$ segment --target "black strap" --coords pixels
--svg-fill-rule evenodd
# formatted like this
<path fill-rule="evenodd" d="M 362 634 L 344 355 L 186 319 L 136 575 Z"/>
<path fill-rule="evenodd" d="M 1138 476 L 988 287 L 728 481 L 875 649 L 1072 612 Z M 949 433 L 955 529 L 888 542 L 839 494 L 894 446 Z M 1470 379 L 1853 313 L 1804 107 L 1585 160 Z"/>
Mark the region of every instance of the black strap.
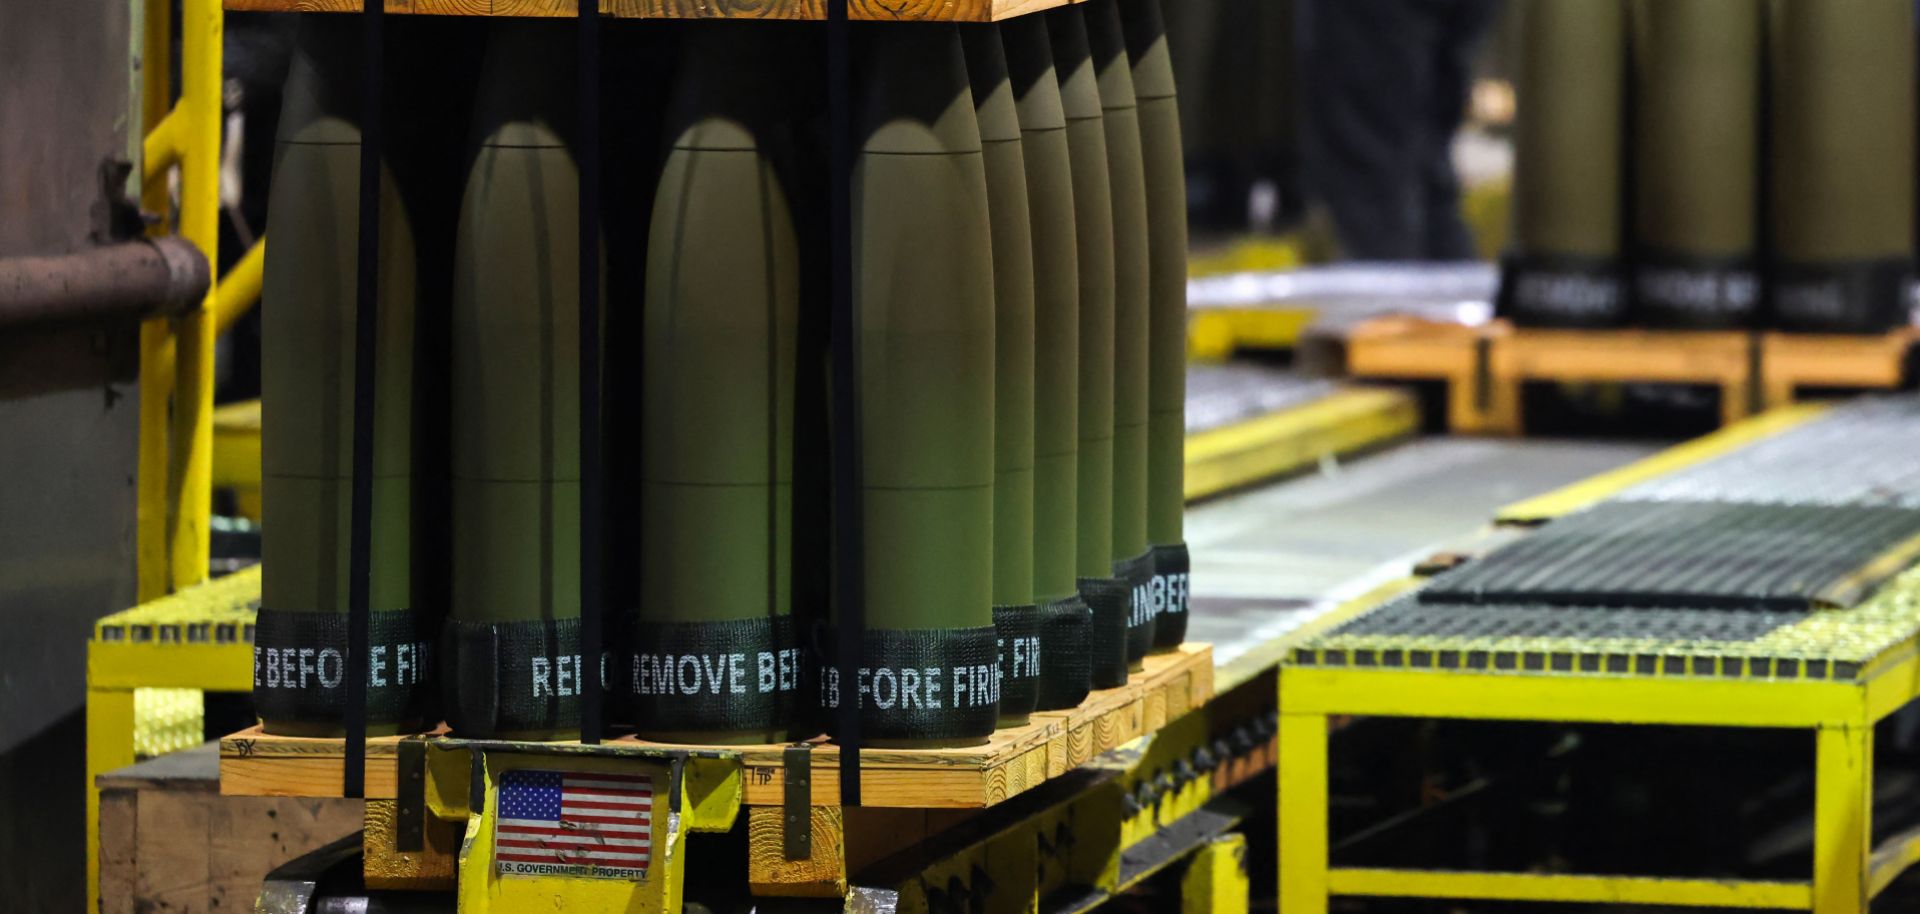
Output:
<path fill-rule="evenodd" d="M 602 657 L 603 609 L 603 501 L 600 320 L 600 75 L 599 0 L 577 0 L 578 191 L 578 241 L 580 436 L 580 655 L 595 658 Z M 588 745 L 600 743 L 603 723 L 601 677 L 589 677 L 580 708 L 581 742 Z"/>
<path fill-rule="evenodd" d="M 571 730 L 580 726 L 582 695 L 593 690 L 593 677 L 581 674 L 589 667 L 582 660 L 580 619 L 570 619 L 493 623 L 447 619 L 442 632 L 442 704 L 454 734 L 483 738 Z"/>
<path fill-rule="evenodd" d="M 353 397 L 352 468 L 350 506 L 348 625 L 345 664 L 343 797 L 363 797 L 367 711 L 368 651 L 370 640 L 370 563 L 377 327 L 380 233 L 380 165 L 384 132 L 381 99 L 384 63 L 384 3 L 379 0 L 363 0 L 362 17 L 363 66 L 359 171 Z"/>
<path fill-rule="evenodd" d="M 1091 690 L 1091 655 L 1087 646 L 1092 613 L 1080 595 L 1076 593 L 1065 598 L 1044 602 L 1038 607 L 1045 663 L 1038 690 L 1037 710 L 1059 710 L 1077 707 Z"/>
<path fill-rule="evenodd" d="M 984 739 L 993 733 L 999 716 L 1001 682 L 995 670 L 997 633 L 992 625 L 973 628 L 910 630 L 868 629 L 860 632 L 862 663 L 857 666 L 837 662 L 822 668 L 820 690 L 822 704 L 842 716 L 854 711 L 867 738 L 890 740 L 957 740 Z"/>
<path fill-rule="evenodd" d="M 1682 329 L 1735 329 L 1750 326 L 1758 315 L 1762 288 L 1753 257 L 1708 257 L 1641 251 L 1636 255 L 1632 270 L 1632 316 L 1635 324 Z"/>
<path fill-rule="evenodd" d="M 1092 687 L 1096 689 L 1112 688 L 1124 685 L 1128 678 L 1128 632 L 1132 593 L 1129 584 L 1115 578 L 1078 578 L 1079 592 L 1090 610 L 1089 625 L 1086 640 Z"/>
<path fill-rule="evenodd" d="M 1543 254 L 1510 254 L 1502 259 L 1500 284 L 1496 301 L 1496 312 L 1522 326 L 1569 327 L 1608 327 L 1621 325 L 1626 317 L 1626 297 L 1619 259 Z"/>
<path fill-rule="evenodd" d="M 1114 579 L 1126 587 L 1127 597 L 1126 655 L 1129 666 L 1135 666 L 1151 651 L 1155 643 L 1156 619 L 1153 602 L 1150 597 L 1153 577 L 1153 554 L 1149 549 L 1136 556 L 1113 562 Z"/>
<path fill-rule="evenodd" d="M 1154 647 L 1159 650 L 1171 650 L 1184 642 L 1187 628 L 1187 595 L 1190 570 L 1190 558 L 1186 543 L 1152 546 L 1153 575 L 1151 596 L 1156 614 L 1154 636 Z"/>
<path fill-rule="evenodd" d="M 997 664 L 1001 681 L 1001 717 L 1006 718 L 1023 717 L 1036 709 L 1041 678 L 1047 666 L 1041 635 L 1041 615 L 1038 607 L 1032 604 L 1012 606 L 994 606 L 993 618 L 998 644 Z"/>
<path fill-rule="evenodd" d="M 1771 322 L 1782 330 L 1829 333 L 1883 333 L 1907 324 L 1910 318 L 1910 287 L 1914 272 L 1912 260 L 1899 258 L 1820 264 L 1798 264 L 1776 261 L 1769 270 Z"/>
<path fill-rule="evenodd" d="M 856 315 L 853 302 L 851 180 L 855 158 L 848 0 L 827 0 L 827 101 L 830 157 L 829 182 L 830 293 L 832 370 L 832 487 L 834 499 L 834 583 L 838 622 L 834 661 L 841 680 L 851 680 L 863 664 L 864 578 L 861 483 L 862 418 L 859 411 Z M 849 807 L 861 806 L 860 758 L 862 720 L 855 702 L 839 704 L 834 728 L 840 748 L 841 805 Z"/>
<path fill-rule="evenodd" d="M 624 679 L 634 724 L 641 732 L 686 734 L 731 731 L 784 732 L 794 725 L 809 670 L 791 616 L 724 621 L 669 623 L 635 620 L 629 630 L 631 649 L 626 655 Z"/>
<path fill-rule="evenodd" d="M 257 615 L 253 657 L 253 698 L 257 714 L 271 728 L 278 723 L 323 724 L 344 723 L 349 706 L 345 673 L 350 623 L 346 614 L 287 611 L 262 608 Z M 369 612 L 367 661 L 362 703 L 363 723 L 412 726 L 426 722 L 436 677 L 434 635 L 420 628 L 418 614 L 407 609 Z"/>

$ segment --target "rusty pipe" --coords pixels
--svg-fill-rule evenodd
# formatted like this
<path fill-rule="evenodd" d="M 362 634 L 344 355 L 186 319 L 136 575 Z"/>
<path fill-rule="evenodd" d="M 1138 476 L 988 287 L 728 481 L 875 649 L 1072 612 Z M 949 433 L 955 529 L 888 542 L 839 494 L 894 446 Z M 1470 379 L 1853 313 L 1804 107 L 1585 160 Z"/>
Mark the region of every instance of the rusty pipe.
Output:
<path fill-rule="evenodd" d="M 194 245 L 177 236 L 117 243 L 67 255 L 0 258 L 0 328 L 23 324 L 91 319 L 139 318 L 187 311 L 201 303 L 210 285 L 210 270 L 207 260 Z"/>

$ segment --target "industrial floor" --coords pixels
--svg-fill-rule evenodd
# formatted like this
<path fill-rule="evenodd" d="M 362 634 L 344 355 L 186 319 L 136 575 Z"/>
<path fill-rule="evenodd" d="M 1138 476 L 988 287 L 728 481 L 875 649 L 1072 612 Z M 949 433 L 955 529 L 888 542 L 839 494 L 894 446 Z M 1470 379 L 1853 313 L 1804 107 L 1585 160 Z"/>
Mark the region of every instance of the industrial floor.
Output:
<path fill-rule="evenodd" d="M 1216 662 L 1229 682 L 1234 678 L 1234 661 L 1339 604 L 1386 581 L 1407 574 L 1412 565 L 1436 553 L 1484 545 L 1499 534 L 1488 523 L 1499 508 L 1643 458 L 1665 447 L 1664 442 L 1575 441 L 1424 437 L 1343 462 L 1327 461 L 1316 471 L 1203 502 L 1188 509 L 1186 532 L 1193 558 L 1190 639 L 1214 642 Z"/>

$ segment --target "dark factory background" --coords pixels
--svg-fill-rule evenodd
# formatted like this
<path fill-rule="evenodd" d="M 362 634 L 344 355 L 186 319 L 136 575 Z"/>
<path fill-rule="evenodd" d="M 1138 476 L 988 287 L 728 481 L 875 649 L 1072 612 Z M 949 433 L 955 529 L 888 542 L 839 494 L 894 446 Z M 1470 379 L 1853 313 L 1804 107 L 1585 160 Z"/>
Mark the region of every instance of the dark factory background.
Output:
<path fill-rule="evenodd" d="M 337 317 L 354 297 L 360 143 L 356 16 L 282 13 L 293 0 L 226 0 L 214 171 L 142 176 L 172 97 L 152 98 L 118 63 L 160 52 L 179 97 L 195 77 L 175 0 L 0 0 L 0 267 L 130 244 L 186 213 L 187 182 L 217 180 L 216 256 L 193 276 L 159 240 L 100 288 L 124 306 L 139 275 L 165 274 L 166 307 L 51 321 L 0 286 L 0 912 L 80 911 L 89 904 L 89 730 L 132 726 L 89 702 L 89 643 L 240 637 L 104 627 L 102 619 L 204 578 L 274 566 L 242 609 L 257 665 L 252 692 L 122 688 L 129 709 L 184 721 L 142 757 L 254 728 L 281 738 L 451 730 L 506 741 L 570 740 L 582 731 L 580 624 L 553 605 L 580 603 L 582 468 L 606 461 L 606 638 L 668 645 L 613 674 L 608 722 L 660 743 L 760 745 L 836 735 L 848 716 L 886 749 L 941 752 L 1127 685 L 1146 659 L 1198 642 L 1260 672 L 1242 678 L 1194 758 L 1261 758 L 1222 793 L 1261 777 L 1250 884 L 1274 896 L 1275 682 L 1308 613 L 1378 595 L 1383 566 L 1425 577 L 1478 570 L 1467 553 L 1550 539 L 1559 509 L 1487 519 L 1591 477 L 1625 491 L 1662 449 L 1744 420 L 1754 441 L 1804 419 L 1800 398 L 1914 386 L 1915 10 L 1884 0 L 1159 0 L 1172 83 L 1141 64 L 1139 0 L 1105 0 L 1005 20 L 990 41 L 913 26 L 886 43 L 858 37 L 857 155 L 899 160 L 862 173 L 862 239 L 894 259 L 847 281 L 923 307 L 875 311 L 858 351 L 886 377 L 858 388 L 859 408 L 901 432 L 860 444 L 866 544 L 894 564 L 865 572 L 866 628 L 926 638 L 861 642 L 870 657 L 958 656 L 942 713 L 837 716 L 835 525 L 829 185 L 824 26 L 606 18 L 598 122 L 604 338 L 639 345 L 582 353 L 579 256 L 572 20 L 390 16 L 381 237 L 380 313 L 375 454 L 354 453 L 354 350 Z M 1796 878 L 1815 855 L 1804 734 L 1756 727 L 1722 738 L 1687 730 L 1421 720 L 1383 715 L 1346 733 L 1330 825 L 1345 861 L 1602 868 Z M 1860 463 L 1904 447 L 1916 413 L 1892 400 L 1838 423 L 1865 452 L 1778 499 L 1702 476 L 1645 499 L 1684 504 L 1702 492 L 1800 509 L 1920 509 L 1920 477 Z M 212 340 L 212 491 L 183 484 L 183 420 L 143 413 L 142 384 L 204 354 L 126 318 L 186 315 L 210 277 L 244 277 Z M 349 490 L 356 465 L 372 477 L 374 683 L 371 711 L 351 716 L 300 646 L 348 639 Z M 1880 728 L 1882 835 L 1919 820 L 1920 720 L 1908 708 Z M 762 660 L 695 674 L 758 700 L 643 701 L 676 683 L 674 658 L 745 643 Z M 1074 305 L 1105 295 L 1106 364 L 1090 366 L 1087 325 L 1034 306 L 1050 293 Z M 1325 437 L 1249 455 L 1221 432 L 1267 422 Z M 582 459 L 583 388 L 613 406 L 601 453 Z M 1439 810 L 1440 839 L 1373 827 L 1410 807 Z M 1021 660 L 1058 635 L 1084 647 L 1042 677 Z M 1772 614 L 1702 625 L 1702 642 L 1794 623 Z M 207 543 L 211 564 L 184 572 L 158 530 Z M 1030 333 L 1010 343 L 991 328 L 1007 299 L 1024 299 Z M 942 162 L 981 150 L 984 199 Z M 167 49 L 143 48 L 143 9 L 171 17 Z M 1821 367 L 1776 383 L 1770 372 L 1774 348 Z M 1497 581 L 1442 594 L 1461 605 L 1500 604 Z M 993 388 L 1009 345 L 1032 364 L 1020 383 Z M 1180 621 L 1138 619 L 1151 586 Z M 1015 459 L 993 415 L 1025 417 Z M 1436 910 L 1376 897 L 1343 912 Z M 933 660 L 899 695 L 936 695 Z M 263 432 L 262 400 L 302 415 Z M 508 674 L 537 682 L 531 702 L 504 693 Z M 1187 616 L 1189 570 L 1212 615 Z M 174 488 L 154 494 L 140 476 L 157 463 Z M 964 96 L 975 110 L 961 129 L 945 107 Z"/>

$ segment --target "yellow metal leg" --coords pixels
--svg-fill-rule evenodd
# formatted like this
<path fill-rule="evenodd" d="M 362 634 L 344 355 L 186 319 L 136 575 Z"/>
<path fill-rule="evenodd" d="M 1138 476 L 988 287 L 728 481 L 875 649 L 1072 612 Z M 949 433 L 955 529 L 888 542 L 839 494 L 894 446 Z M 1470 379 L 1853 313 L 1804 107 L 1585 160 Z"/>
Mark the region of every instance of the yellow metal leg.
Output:
<path fill-rule="evenodd" d="M 627 912 L 679 912 L 684 906 L 685 835 L 692 824 L 684 813 L 676 811 L 670 791 L 677 788 L 666 760 L 646 762 L 605 757 L 526 755 L 504 752 L 485 752 L 479 772 L 485 801 L 480 809 L 471 810 L 457 857 L 456 906 L 457 914 L 514 914 L 532 911 Z M 650 824 L 651 857 L 645 878 L 635 881 L 565 875 L 503 874 L 496 869 L 495 837 L 500 807 L 499 787 L 503 774 L 514 769 L 558 770 L 573 773 L 603 773 L 652 777 L 655 802 Z"/>
<path fill-rule="evenodd" d="M 199 307 L 176 320 L 175 383 L 173 410 L 173 484 L 176 497 L 170 537 L 170 580 L 175 590 L 206 580 L 210 550 L 214 329 L 213 306 L 218 290 L 211 287 Z M 181 205 L 180 234 L 198 246 L 211 264 L 218 264 L 218 182 L 221 135 L 224 124 L 221 71 L 224 10 L 218 0 L 182 0 L 182 90 L 179 104 L 187 117 L 187 151 L 181 162 Z"/>
<path fill-rule="evenodd" d="M 1216 838 L 1196 853 L 1181 881 L 1182 914 L 1248 914 L 1250 902 L 1250 889 L 1245 860 L 1246 844 L 1244 835 L 1228 834 Z"/>
<path fill-rule="evenodd" d="M 170 322 L 164 318 L 146 321 L 141 327 L 139 392 L 140 402 L 136 524 L 137 601 L 151 601 L 167 594 L 169 569 L 167 554 L 169 474 L 168 434 L 169 406 L 173 384 L 173 358 Z M 142 56 L 142 112 L 145 130 L 151 131 L 164 121 L 171 105 L 171 19 L 168 0 L 146 0 Z M 142 208 L 150 214 L 166 217 L 171 208 L 167 181 L 153 180 L 146 182 L 141 198 Z M 165 222 L 153 229 L 156 234 L 165 234 Z"/>
<path fill-rule="evenodd" d="M 168 531 L 170 527 L 169 408 L 173 385 L 173 343 L 169 319 L 148 320 L 141 326 L 140 368 L 140 400 L 136 518 L 136 538 L 137 598 L 144 603 L 164 597 L 169 591 Z"/>
<path fill-rule="evenodd" d="M 223 335 L 258 302 L 262 292 L 264 275 L 265 236 L 261 236 L 220 280 L 217 293 L 214 298 L 215 335 Z"/>
<path fill-rule="evenodd" d="M 1813 886 L 1814 914 L 1863 914 L 1868 904 L 1868 860 L 1871 847 L 1871 815 L 1873 732 L 1870 725 L 1858 724 L 1822 726 L 1817 732 L 1815 835 Z"/>
<path fill-rule="evenodd" d="M 99 911 L 99 796 L 96 780 L 99 775 L 131 764 L 135 761 L 134 742 L 135 723 L 134 692 L 130 689 L 89 689 L 86 707 L 87 730 L 86 769 L 87 898 L 89 914 Z"/>
<path fill-rule="evenodd" d="M 1328 719 L 1322 714 L 1288 714 L 1283 712 L 1279 722 L 1277 773 L 1279 849 L 1278 890 L 1280 914 L 1324 914 L 1328 906 Z"/>

